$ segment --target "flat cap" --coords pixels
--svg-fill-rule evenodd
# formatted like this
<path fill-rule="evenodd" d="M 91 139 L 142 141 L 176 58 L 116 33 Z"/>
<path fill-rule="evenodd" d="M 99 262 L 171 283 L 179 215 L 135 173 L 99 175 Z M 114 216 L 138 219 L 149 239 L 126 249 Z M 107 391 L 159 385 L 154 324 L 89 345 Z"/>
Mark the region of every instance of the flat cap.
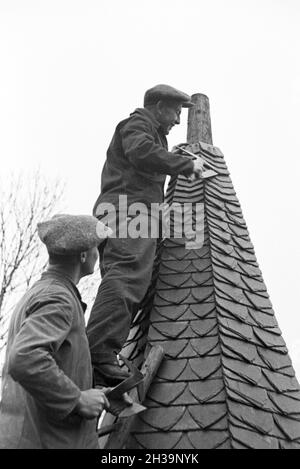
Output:
<path fill-rule="evenodd" d="M 77 215 L 59 214 L 54 216 L 49 220 L 37 224 L 38 234 L 41 240 L 46 246 L 49 253 L 64 255 L 73 254 L 86 251 L 93 247 L 97 246 L 112 233 L 112 230 L 94 217 L 89 215 Z"/>
<path fill-rule="evenodd" d="M 161 100 L 168 100 L 180 103 L 184 107 L 191 107 L 194 105 L 191 101 L 191 97 L 187 94 L 180 91 L 168 85 L 162 84 L 156 86 L 146 91 L 144 98 L 144 106 L 154 104 Z"/>

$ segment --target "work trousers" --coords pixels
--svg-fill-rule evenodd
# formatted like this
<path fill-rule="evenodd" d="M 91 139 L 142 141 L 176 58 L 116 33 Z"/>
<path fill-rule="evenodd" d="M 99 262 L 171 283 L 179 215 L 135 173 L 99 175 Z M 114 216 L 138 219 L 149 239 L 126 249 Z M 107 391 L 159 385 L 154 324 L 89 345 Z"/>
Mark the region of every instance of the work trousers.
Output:
<path fill-rule="evenodd" d="M 115 354 L 120 352 L 128 336 L 132 320 L 150 285 L 157 244 L 157 238 L 109 238 L 99 247 L 102 280 L 91 312 L 87 327 L 87 332 L 90 346 L 92 362 L 95 368 L 102 363 L 112 362 L 115 358 Z"/>

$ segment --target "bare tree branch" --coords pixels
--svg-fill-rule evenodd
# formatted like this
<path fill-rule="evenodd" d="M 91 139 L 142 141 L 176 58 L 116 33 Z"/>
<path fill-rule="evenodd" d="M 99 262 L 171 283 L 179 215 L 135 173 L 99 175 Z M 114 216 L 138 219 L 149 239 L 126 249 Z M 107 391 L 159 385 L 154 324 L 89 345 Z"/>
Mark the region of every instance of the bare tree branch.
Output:
<path fill-rule="evenodd" d="M 49 183 L 38 171 L 33 174 L 27 176 L 23 174 L 12 176 L 9 181 L 0 181 L 0 352 L 5 346 L 8 321 L 14 305 L 19 298 L 32 284 L 46 267 L 47 261 L 47 254 L 37 235 L 37 224 L 60 210 L 65 186 L 59 179 Z"/>

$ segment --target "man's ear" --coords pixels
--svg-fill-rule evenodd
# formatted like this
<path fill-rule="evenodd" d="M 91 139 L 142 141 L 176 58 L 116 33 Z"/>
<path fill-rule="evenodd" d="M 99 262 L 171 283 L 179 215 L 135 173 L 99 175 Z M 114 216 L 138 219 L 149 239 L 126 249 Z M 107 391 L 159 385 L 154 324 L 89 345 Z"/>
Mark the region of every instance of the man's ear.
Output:
<path fill-rule="evenodd" d="M 157 113 L 160 115 L 163 111 L 164 106 L 164 102 L 161 100 L 159 100 L 156 104 Z"/>
<path fill-rule="evenodd" d="M 80 261 L 83 265 L 86 261 L 87 257 L 87 253 L 85 252 L 81 252 L 80 255 Z"/>

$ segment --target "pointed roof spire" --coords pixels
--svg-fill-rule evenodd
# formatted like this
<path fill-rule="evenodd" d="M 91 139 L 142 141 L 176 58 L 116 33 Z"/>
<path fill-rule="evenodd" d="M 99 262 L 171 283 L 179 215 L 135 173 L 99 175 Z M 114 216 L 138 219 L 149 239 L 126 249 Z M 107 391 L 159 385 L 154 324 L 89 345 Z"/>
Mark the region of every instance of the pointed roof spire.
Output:
<path fill-rule="evenodd" d="M 197 249 L 187 249 L 183 239 L 166 239 L 161 248 L 159 268 L 155 270 L 153 285 L 133 329 L 127 348 L 133 358 L 140 360 L 146 337 L 147 318 L 150 311 L 150 324 L 147 341 L 164 347 L 166 357 L 148 393 L 145 404 L 149 409 L 139 416 L 127 448 L 165 449 L 264 448 L 300 448 L 300 389 L 260 271 L 239 202 L 221 151 L 212 145 L 212 138 L 208 97 L 197 93 L 192 98 L 195 106 L 189 110 L 188 135 L 191 151 L 202 155 L 213 165 L 219 174 L 212 178 L 192 183 L 182 176 L 170 181 L 167 197 L 167 202 L 185 202 L 204 203 L 204 245 Z"/>

